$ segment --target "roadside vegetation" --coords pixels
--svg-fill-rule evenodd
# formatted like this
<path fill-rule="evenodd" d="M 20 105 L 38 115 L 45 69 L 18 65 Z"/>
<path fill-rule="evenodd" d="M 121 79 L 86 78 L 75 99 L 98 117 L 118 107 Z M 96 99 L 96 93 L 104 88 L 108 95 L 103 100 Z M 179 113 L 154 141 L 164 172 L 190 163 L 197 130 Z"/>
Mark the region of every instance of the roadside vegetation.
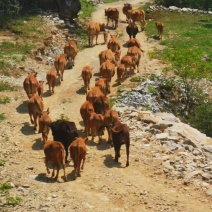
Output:
<path fill-rule="evenodd" d="M 0 201 L 5 198 L 6 200 L 6 204 L 9 205 L 15 206 L 22 202 L 22 198 L 18 197 L 14 197 L 10 196 L 9 190 L 13 188 L 11 184 L 11 183 L 6 182 L 1 184 L 0 185 Z"/>
<path fill-rule="evenodd" d="M 204 79 L 209 83 L 211 83 L 212 77 L 212 36 L 211 32 L 212 26 L 212 16 L 205 14 L 193 14 L 177 13 L 157 10 L 146 14 L 146 19 L 149 20 L 146 29 L 146 33 L 149 38 L 157 39 L 157 30 L 155 26 L 155 21 L 160 21 L 164 23 L 164 33 L 162 41 L 157 41 L 163 46 L 162 50 L 157 48 L 153 51 L 149 52 L 150 57 L 159 59 L 166 63 L 168 67 L 163 71 L 165 73 L 177 76 L 183 85 L 185 93 L 185 106 L 180 115 L 182 119 L 209 136 L 212 136 L 212 113 L 211 115 L 212 107 L 212 95 L 204 92 L 201 88 L 207 86 L 207 84 L 202 86 L 201 80 Z M 147 8 L 146 5 L 142 10 Z M 174 107 L 178 107 L 177 103 Z"/>

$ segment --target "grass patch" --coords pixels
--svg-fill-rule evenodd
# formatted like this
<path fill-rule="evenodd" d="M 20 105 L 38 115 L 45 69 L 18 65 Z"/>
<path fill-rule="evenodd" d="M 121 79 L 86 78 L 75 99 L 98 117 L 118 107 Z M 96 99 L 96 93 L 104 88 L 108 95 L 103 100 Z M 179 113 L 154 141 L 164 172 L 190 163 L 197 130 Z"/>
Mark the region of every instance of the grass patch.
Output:
<path fill-rule="evenodd" d="M 11 99 L 8 97 L 3 97 L 5 98 L 0 98 L 0 104 L 6 104 L 11 102 Z"/>
<path fill-rule="evenodd" d="M 9 91 L 14 91 L 14 87 L 10 86 L 7 82 L 4 82 L 0 81 L 0 92 L 8 90 Z"/>
<path fill-rule="evenodd" d="M 120 0 L 104 0 L 104 2 L 105 4 L 110 3 L 116 2 Z"/>
<path fill-rule="evenodd" d="M 157 31 L 155 25 L 155 21 L 161 21 L 164 23 L 164 40 L 160 41 L 160 44 L 168 47 L 161 50 L 155 50 L 149 53 L 151 58 L 156 58 L 161 59 L 166 62 L 172 65 L 171 70 L 178 70 L 186 67 L 193 70 L 193 74 L 198 78 L 201 77 L 201 78 L 205 77 L 212 80 L 212 35 L 211 31 L 212 21 L 212 17 L 208 15 L 198 14 L 193 15 L 189 14 L 170 13 L 165 11 L 155 11 L 147 14 L 147 19 L 153 19 L 154 21 L 148 21 L 146 29 L 146 33 L 148 37 L 152 37 L 157 35 Z"/>
<path fill-rule="evenodd" d="M 22 62 L 26 60 L 27 55 L 31 56 L 31 53 L 33 49 L 38 48 L 36 47 L 42 44 L 40 44 L 45 36 L 46 38 L 47 36 L 48 30 L 44 29 L 42 17 L 38 15 L 30 14 L 31 15 L 26 15 L 19 17 L 14 18 L 16 19 L 8 19 L 5 24 L 4 28 L 10 31 L 13 38 L 14 42 L 2 42 L 0 45 L 0 74 L 6 75 L 5 74 L 5 68 L 6 69 L 10 69 L 15 67 L 19 64 L 18 63 Z M 6 73 L 7 74 L 10 72 L 8 71 Z"/>
<path fill-rule="evenodd" d="M 0 121 L 2 121 L 6 119 L 6 117 L 4 113 L 0 113 Z"/>
<path fill-rule="evenodd" d="M 22 202 L 23 201 L 22 198 L 18 197 L 8 197 L 7 200 L 7 204 L 10 205 L 15 206 Z"/>
<path fill-rule="evenodd" d="M 109 104 L 111 108 L 115 105 L 115 101 L 117 101 L 113 98 L 110 98 L 109 100 Z"/>
<path fill-rule="evenodd" d="M 142 81 L 142 77 L 138 76 L 134 76 L 136 77 L 133 77 L 129 80 L 132 82 L 141 82 Z"/>
<path fill-rule="evenodd" d="M 70 121 L 69 117 L 64 114 L 60 114 L 60 118 L 59 119 L 63 120 Z"/>
<path fill-rule="evenodd" d="M 6 196 L 6 200 L 8 205 L 16 206 L 17 205 L 22 201 L 22 198 L 18 197 L 10 197 L 9 194 L 9 190 L 13 188 L 12 187 L 10 183 L 7 182 L 5 183 L 0 184 L 0 197 Z"/>
<path fill-rule="evenodd" d="M 4 166 L 6 161 L 5 161 L 1 159 L 0 160 L 0 166 Z"/>
<path fill-rule="evenodd" d="M 12 187 L 10 183 L 7 182 L 5 183 L 0 184 L 0 191 L 5 191 L 11 189 Z"/>
<path fill-rule="evenodd" d="M 80 1 L 81 3 L 81 11 L 79 15 L 80 18 L 84 18 L 91 17 L 92 13 L 96 10 L 96 6 L 95 6 L 90 2 L 86 0 L 82 0 Z"/>

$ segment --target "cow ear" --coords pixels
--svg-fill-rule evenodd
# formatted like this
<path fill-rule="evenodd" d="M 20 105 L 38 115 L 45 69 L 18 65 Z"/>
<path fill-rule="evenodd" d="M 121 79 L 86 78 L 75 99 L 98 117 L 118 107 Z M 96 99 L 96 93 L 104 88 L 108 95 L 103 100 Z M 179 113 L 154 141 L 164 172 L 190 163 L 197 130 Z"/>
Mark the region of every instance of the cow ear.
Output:
<path fill-rule="evenodd" d="M 50 112 L 48 107 L 47 112 L 48 115 Z"/>
<path fill-rule="evenodd" d="M 84 138 L 85 144 L 88 140 L 88 137 L 86 137 Z"/>

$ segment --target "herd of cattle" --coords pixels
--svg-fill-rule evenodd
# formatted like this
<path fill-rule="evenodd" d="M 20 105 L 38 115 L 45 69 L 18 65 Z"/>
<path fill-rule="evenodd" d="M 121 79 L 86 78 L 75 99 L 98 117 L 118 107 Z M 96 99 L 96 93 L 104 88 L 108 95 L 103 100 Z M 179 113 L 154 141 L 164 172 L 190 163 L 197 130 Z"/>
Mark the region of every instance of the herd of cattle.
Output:
<path fill-rule="evenodd" d="M 83 169 L 86 153 L 86 143 L 90 135 L 93 140 L 95 136 L 98 136 L 100 144 L 105 127 L 108 133 L 108 143 L 112 143 L 115 151 L 115 160 L 117 163 L 120 156 L 120 149 L 122 144 L 126 144 L 126 149 L 127 159 L 126 166 L 129 166 L 129 156 L 130 138 L 128 126 L 120 122 L 117 112 L 110 108 L 109 103 L 109 99 L 106 95 L 110 93 L 110 85 L 112 77 L 115 75 L 115 71 L 117 68 L 117 82 L 120 84 L 128 76 L 134 75 L 134 69 L 138 71 L 140 59 L 143 51 L 139 41 L 135 38 L 139 30 L 135 22 L 140 23 L 143 31 L 146 25 L 144 10 L 133 9 L 131 4 L 124 4 L 123 12 L 126 16 L 126 20 L 128 24 L 125 31 L 129 34 L 128 50 L 126 55 L 120 58 L 121 52 L 121 47 L 119 39 L 116 35 L 111 35 L 108 42 L 108 32 L 104 23 L 99 23 L 93 22 L 89 23 L 87 29 L 89 46 L 93 46 L 94 37 L 96 37 L 96 45 L 100 31 L 103 31 L 104 39 L 107 49 L 99 53 L 100 69 L 100 76 L 94 87 L 90 90 L 90 80 L 92 76 L 92 68 L 88 66 L 83 67 L 81 76 L 84 82 L 84 86 L 86 95 L 86 100 L 80 108 L 80 113 L 84 123 L 86 138 L 79 137 L 77 128 L 74 122 L 63 120 L 58 120 L 53 122 L 49 116 L 49 109 L 45 111 L 42 97 L 44 86 L 44 81 L 38 81 L 36 77 L 38 72 L 30 72 L 22 84 L 29 99 L 28 104 L 28 110 L 31 122 L 36 130 L 38 124 L 39 128 L 38 132 L 42 134 L 43 145 L 45 156 L 45 163 L 48 174 L 49 172 L 49 162 L 53 166 L 52 177 L 55 177 L 55 169 L 57 169 L 56 178 L 57 180 L 61 163 L 64 171 L 64 181 L 67 180 L 65 172 L 65 163 L 67 163 L 68 154 L 70 151 L 70 156 L 74 163 L 75 177 L 80 176 L 80 168 Z M 72 40 L 66 43 L 64 47 L 64 53 L 55 59 L 53 68 L 46 73 L 46 78 L 49 89 L 50 95 L 54 94 L 54 89 L 57 78 L 59 79 L 59 85 L 63 79 L 63 74 L 68 63 L 74 66 L 76 57 L 78 50 L 77 43 Z M 118 28 L 119 12 L 116 8 L 109 8 L 104 11 L 107 18 L 107 25 L 111 21 L 114 28 Z M 163 23 L 156 22 L 156 26 L 158 30 L 159 36 L 162 40 Z M 48 135 L 51 128 L 54 141 L 48 141 Z"/>

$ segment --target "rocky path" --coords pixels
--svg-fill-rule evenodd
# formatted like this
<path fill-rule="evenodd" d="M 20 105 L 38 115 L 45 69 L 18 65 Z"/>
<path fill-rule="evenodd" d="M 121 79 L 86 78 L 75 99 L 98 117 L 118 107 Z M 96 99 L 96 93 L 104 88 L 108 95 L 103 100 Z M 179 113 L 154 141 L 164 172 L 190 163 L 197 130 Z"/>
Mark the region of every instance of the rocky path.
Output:
<path fill-rule="evenodd" d="M 125 168 L 126 157 L 125 154 L 125 148 L 122 149 L 120 163 L 116 164 L 113 162 L 114 151 L 104 140 L 101 145 L 97 145 L 97 141 L 88 140 L 88 145 L 89 149 L 82 177 L 73 182 L 73 166 L 71 161 L 67 166 L 68 182 L 64 183 L 60 178 L 58 183 L 50 179 L 46 172 L 44 164 L 44 154 L 42 148 L 41 135 L 34 131 L 29 121 L 27 110 L 26 96 L 22 89 L 15 93 L 14 101 L 7 105 L 1 105 L 1 110 L 8 114 L 6 121 L 2 122 L 0 131 L 2 138 L 0 142 L 1 148 L 1 158 L 5 160 L 5 166 L 1 168 L 0 182 L 5 182 L 10 181 L 14 188 L 10 192 L 10 196 L 17 196 L 22 198 L 23 202 L 15 207 L 4 205 L 5 201 L 3 197 L 0 206 L 1 211 L 104 211 L 206 211 L 211 211 L 212 209 L 210 198 L 205 196 L 201 191 L 190 186 L 185 187 L 180 180 L 174 180 L 166 179 L 163 173 L 157 170 L 161 165 L 161 161 L 153 158 L 149 146 L 134 139 L 131 140 L 130 159 L 130 166 Z M 48 96 L 48 91 L 44 96 L 44 101 L 45 109 L 50 108 L 50 115 L 53 120 L 59 119 L 62 113 L 71 120 L 75 122 L 80 132 L 83 128 L 81 118 L 79 112 L 79 108 L 85 100 L 85 95 L 82 88 L 83 84 L 80 75 L 83 66 L 90 65 L 94 70 L 94 76 L 91 83 L 93 85 L 99 71 L 99 63 L 98 56 L 99 52 L 106 49 L 106 46 L 101 44 L 92 48 L 88 48 L 80 52 L 76 58 L 76 64 L 73 69 L 65 71 L 64 80 L 60 87 L 56 87 L 54 96 Z M 138 36 L 145 52 L 141 62 L 139 75 L 146 73 L 153 73 L 161 71 L 163 66 L 158 60 L 149 60 L 147 52 L 157 45 L 156 41 L 149 42 L 142 31 Z M 125 32 L 126 22 L 121 10 L 125 1 L 121 1 L 108 5 L 100 4 L 91 18 L 95 21 L 100 21 L 105 22 L 104 13 L 104 9 L 110 6 L 118 8 L 121 16 L 118 31 L 110 30 L 110 33 L 124 34 L 120 38 L 123 45 L 122 52 L 123 56 L 126 52 L 125 44 L 128 38 Z M 116 77 L 114 77 L 112 85 L 112 95 L 116 94 L 117 88 L 115 81 Z M 144 3 L 146 1 L 132 0 L 131 2 L 136 8 L 140 2 Z M 99 38 L 99 43 L 104 43 L 101 34 Z"/>

